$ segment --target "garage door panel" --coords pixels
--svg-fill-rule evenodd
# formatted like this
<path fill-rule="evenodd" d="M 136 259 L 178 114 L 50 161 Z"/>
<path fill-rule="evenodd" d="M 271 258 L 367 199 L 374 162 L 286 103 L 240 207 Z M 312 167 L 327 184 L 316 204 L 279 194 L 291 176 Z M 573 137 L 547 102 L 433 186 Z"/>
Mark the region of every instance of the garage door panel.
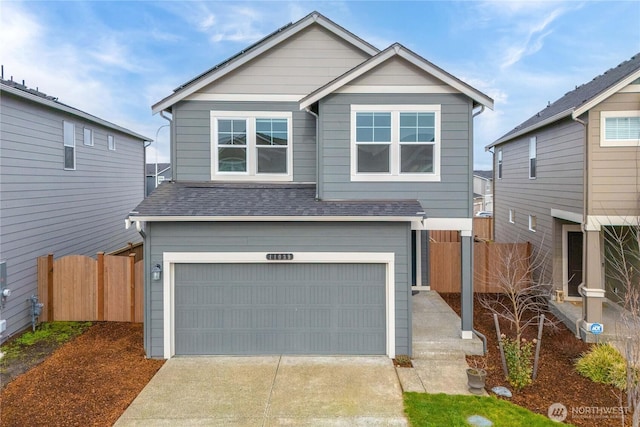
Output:
<path fill-rule="evenodd" d="M 386 345 L 385 292 L 386 267 L 382 264 L 177 264 L 175 270 L 175 354 L 385 354 Z"/>

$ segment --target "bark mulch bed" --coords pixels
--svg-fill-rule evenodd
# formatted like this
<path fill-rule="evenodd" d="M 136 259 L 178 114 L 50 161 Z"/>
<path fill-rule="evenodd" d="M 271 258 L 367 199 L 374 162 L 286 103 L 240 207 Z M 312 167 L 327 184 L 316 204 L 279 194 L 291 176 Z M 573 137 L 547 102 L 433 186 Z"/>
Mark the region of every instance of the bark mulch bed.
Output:
<path fill-rule="evenodd" d="M 7 384 L 0 394 L 0 423 L 3 427 L 16 426 L 112 426 L 162 365 L 164 360 L 146 359 L 143 350 L 143 333 L 141 324 L 112 322 L 101 322 L 93 325 L 84 333 L 56 350 L 40 364 Z"/>
<path fill-rule="evenodd" d="M 513 397 L 507 400 L 547 417 L 549 406 L 555 403 L 562 403 L 568 409 L 568 416 L 565 422 L 580 426 L 594 427 L 631 425 L 629 415 L 622 423 L 620 413 L 620 406 L 626 406 L 626 398 L 614 387 L 596 383 L 579 375 L 574 368 L 575 360 L 592 346 L 578 339 L 560 321 L 557 328 L 545 327 L 543 332 L 537 378 L 532 384 L 519 391 L 514 391 L 505 380 L 502 368 L 500 354 L 492 314 L 482 307 L 476 294 L 474 305 L 474 327 L 488 338 L 488 353 L 486 357 L 467 356 L 470 366 L 485 362 L 487 371 L 486 388 L 488 392 L 495 386 L 504 386 L 513 392 Z M 460 315 L 460 294 L 441 294 L 442 298 Z M 537 328 L 532 328 L 525 337 L 529 340 L 536 337 Z M 501 331 L 509 336 L 509 331 L 506 323 L 500 322 Z M 617 416 L 604 414 L 608 410 L 608 414 L 617 413 Z M 554 319 L 551 314 L 545 315 Z"/>

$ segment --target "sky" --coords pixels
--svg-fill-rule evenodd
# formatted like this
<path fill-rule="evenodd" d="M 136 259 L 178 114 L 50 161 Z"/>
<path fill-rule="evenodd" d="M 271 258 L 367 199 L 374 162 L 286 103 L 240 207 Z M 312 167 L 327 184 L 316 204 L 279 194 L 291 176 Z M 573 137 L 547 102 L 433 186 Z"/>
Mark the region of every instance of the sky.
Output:
<path fill-rule="evenodd" d="M 294 22 L 315 10 L 382 50 L 397 41 L 495 100 L 495 110 L 487 110 L 474 119 L 474 165 L 476 169 L 491 169 L 491 156 L 484 147 L 571 90 L 640 52 L 640 1 L 333 1 L 132 1 L 0 1 L 0 62 L 4 67 L 4 79 L 11 78 L 58 98 L 62 102 L 156 140 L 147 149 L 147 162 L 169 162 L 169 134 L 166 121 L 151 112 L 151 105 L 169 95 L 177 87 L 289 22 Z"/>

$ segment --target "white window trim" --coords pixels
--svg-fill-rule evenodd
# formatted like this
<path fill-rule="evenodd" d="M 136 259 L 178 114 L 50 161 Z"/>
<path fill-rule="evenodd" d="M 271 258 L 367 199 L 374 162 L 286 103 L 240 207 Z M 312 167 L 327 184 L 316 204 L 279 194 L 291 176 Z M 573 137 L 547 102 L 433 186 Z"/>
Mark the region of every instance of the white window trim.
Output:
<path fill-rule="evenodd" d="M 606 118 L 623 117 L 640 117 L 640 110 L 631 110 L 629 111 L 600 111 L 600 146 L 605 147 L 640 147 L 640 137 L 636 139 L 622 140 L 606 140 Z"/>
<path fill-rule="evenodd" d="M 537 177 L 538 166 L 537 161 L 537 138 L 538 137 L 534 136 L 529 138 L 529 174 L 529 179 L 536 179 Z M 531 160 L 535 160 L 536 165 L 535 168 L 535 173 L 536 174 L 532 175 L 531 163 Z M 533 149 L 533 154 L 532 151 L 532 147 Z"/>
<path fill-rule="evenodd" d="M 508 222 L 512 224 L 515 224 L 515 210 L 513 209 L 509 209 L 508 215 Z"/>
<path fill-rule="evenodd" d="M 210 111 L 211 135 L 211 178 L 229 181 L 293 181 L 293 112 L 255 111 Z M 272 119 L 287 118 L 288 145 L 287 146 L 287 173 L 282 174 L 270 173 L 257 173 L 257 146 L 255 142 L 255 122 L 256 118 Z M 247 172 L 218 171 L 218 131 L 217 118 L 241 120 L 246 120 L 247 124 L 246 130 L 247 138 Z"/>
<path fill-rule="evenodd" d="M 108 135 L 107 136 L 107 142 L 108 150 L 112 151 L 116 151 L 116 141 L 114 136 L 110 134 Z"/>
<path fill-rule="evenodd" d="M 83 144 L 86 146 L 94 146 L 94 132 L 92 128 L 84 127 L 83 130 Z M 87 131 L 91 132 L 90 133 L 90 138 L 89 143 L 87 143 L 86 134 Z"/>
<path fill-rule="evenodd" d="M 186 263 L 274 263 L 266 259 L 266 252 L 163 252 L 163 267 L 163 357 L 168 360 L 175 355 L 175 264 Z M 343 252 L 334 253 L 324 252 L 293 252 L 293 261 L 275 261 L 275 263 L 315 263 L 321 264 L 342 263 L 369 263 L 386 265 L 386 350 L 388 358 L 394 358 L 396 341 L 395 328 L 395 253 Z"/>
<path fill-rule="evenodd" d="M 538 231 L 537 230 L 537 219 L 536 215 L 533 215 L 529 214 L 528 217 L 528 227 L 529 231 L 534 232 Z M 533 223 L 535 220 L 536 224 L 534 225 Z"/>
<path fill-rule="evenodd" d="M 76 170 L 76 140 L 75 123 L 63 120 L 63 166 L 64 170 Z M 66 158 L 65 147 L 73 147 L 73 168 L 66 167 Z M 67 132 L 65 128 L 68 124 L 72 127 L 71 132 L 72 141 L 72 145 L 67 145 Z"/>
<path fill-rule="evenodd" d="M 501 147 L 497 152 L 497 179 L 502 179 L 503 175 L 503 150 Z"/>
<path fill-rule="evenodd" d="M 440 170 L 441 132 L 441 105 L 351 105 L 350 151 L 351 181 L 370 182 L 398 181 L 403 182 L 437 182 L 441 181 Z M 433 145 L 434 173 L 400 173 L 400 149 L 399 134 L 400 130 L 399 121 L 400 112 L 435 112 L 435 141 Z M 356 117 L 356 112 L 391 112 L 390 173 L 357 173 Z"/>

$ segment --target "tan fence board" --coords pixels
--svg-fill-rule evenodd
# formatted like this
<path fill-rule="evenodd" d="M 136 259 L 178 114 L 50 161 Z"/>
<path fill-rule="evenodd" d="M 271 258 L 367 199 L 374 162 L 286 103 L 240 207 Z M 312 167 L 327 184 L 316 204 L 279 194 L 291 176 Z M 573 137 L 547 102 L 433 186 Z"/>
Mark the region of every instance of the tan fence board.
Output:
<path fill-rule="evenodd" d="M 144 322 L 144 261 L 139 261 L 135 263 L 135 298 L 136 302 L 135 307 L 135 322 Z"/>
<path fill-rule="evenodd" d="M 97 313 L 95 284 L 96 280 L 96 261 L 89 257 L 80 255 L 71 255 L 55 260 L 53 272 L 54 282 L 53 298 L 54 304 L 54 319 L 60 321 L 73 321 L 96 320 Z"/>
<path fill-rule="evenodd" d="M 130 303 L 130 296 L 128 284 L 128 257 L 105 255 L 104 258 L 105 269 L 104 282 L 104 298 L 105 320 L 110 321 L 130 321 L 129 309 Z"/>

